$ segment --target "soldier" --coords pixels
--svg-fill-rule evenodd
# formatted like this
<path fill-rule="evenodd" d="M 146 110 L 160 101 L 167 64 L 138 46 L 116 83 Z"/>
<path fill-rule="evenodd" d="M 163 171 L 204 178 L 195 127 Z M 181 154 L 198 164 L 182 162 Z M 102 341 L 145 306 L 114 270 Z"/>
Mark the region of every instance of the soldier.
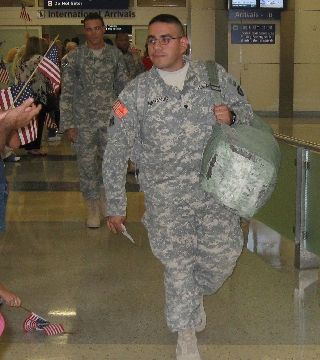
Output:
<path fill-rule="evenodd" d="M 115 47 L 105 44 L 104 39 L 105 26 L 102 17 L 96 13 L 90 13 L 84 20 L 84 33 L 86 40 L 86 44 L 80 46 L 68 55 L 68 65 L 63 68 L 62 91 L 60 101 L 61 130 L 66 132 L 68 138 L 75 146 L 80 178 L 80 188 L 87 203 L 88 212 L 87 219 L 87 227 L 92 228 L 100 227 L 100 215 L 106 216 L 105 202 L 103 199 L 101 167 L 102 159 L 107 140 L 107 127 L 106 120 L 110 113 L 112 104 L 114 100 L 129 80 L 121 52 Z"/>
<path fill-rule="evenodd" d="M 121 32 L 116 34 L 115 43 L 115 44 L 118 48 L 123 53 L 124 59 L 126 66 L 126 68 L 130 78 L 131 79 L 135 78 L 136 76 L 144 71 L 144 67 L 140 58 L 141 57 L 134 57 L 134 56 L 129 48 L 130 48 L 129 35 L 126 33 L 121 33 Z"/>
<path fill-rule="evenodd" d="M 178 360 L 200 360 L 195 331 L 202 331 L 207 325 L 202 296 L 215 293 L 231 274 L 243 247 L 243 239 L 239 218 L 233 211 L 216 201 L 211 194 L 205 193 L 200 187 L 199 182 L 202 154 L 215 122 L 228 124 L 239 123 L 249 123 L 253 115 L 252 109 L 237 82 L 218 64 L 219 87 L 211 85 L 205 63 L 191 60 L 184 56 L 188 46 L 188 40 L 184 34 L 184 29 L 179 19 L 171 15 L 161 14 L 151 20 L 148 29 L 148 52 L 154 66 L 151 70 L 140 75 L 127 86 L 114 104 L 109 129 L 109 141 L 106 148 L 103 164 L 103 174 L 109 206 L 107 224 L 111 231 L 121 233 L 126 214 L 125 181 L 126 159 L 131 156 L 137 161 L 140 171 L 140 184 L 145 196 L 146 210 L 143 221 L 147 229 L 152 252 L 164 264 L 166 301 L 166 315 L 168 327 L 178 334 L 176 354 Z"/>

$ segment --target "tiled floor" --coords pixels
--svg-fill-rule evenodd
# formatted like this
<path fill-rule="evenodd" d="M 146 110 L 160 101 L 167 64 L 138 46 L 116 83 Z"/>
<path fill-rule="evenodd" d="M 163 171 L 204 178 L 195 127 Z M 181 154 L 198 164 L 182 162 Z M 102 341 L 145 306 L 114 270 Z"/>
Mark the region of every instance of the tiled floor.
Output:
<path fill-rule="evenodd" d="M 30 158 L 24 155 L 19 163 L 8 164 L 7 169 L 11 191 L 8 209 L 8 231 L 0 239 L 0 263 L 1 281 L 21 296 L 23 305 L 54 323 L 63 323 L 68 334 L 48 338 L 42 333 L 23 333 L 22 324 L 27 314 L 24 310 L 1 306 L 7 322 L 6 331 L 0 339 L 0 360 L 76 359 L 145 360 L 174 359 L 176 335 L 168 332 L 163 315 L 164 300 L 161 264 L 152 256 L 144 228 L 139 222 L 143 209 L 143 193 L 129 192 L 129 220 L 127 228 L 137 242 L 135 246 L 121 235 L 110 234 L 105 227 L 94 230 L 87 229 L 84 224 L 85 209 L 79 190 L 77 170 L 72 150 L 65 141 L 48 147 L 49 154 L 47 158 Z M 204 360 L 259 360 L 320 359 L 320 319 L 318 270 L 296 271 L 293 266 L 294 247 L 292 241 L 287 240 L 257 221 L 251 221 L 247 245 L 232 276 L 215 296 L 205 298 L 205 306 L 208 317 L 207 329 L 197 337 Z M 314 124 L 300 126 L 306 132 L 315 133 Z M 275 119 L 271 119 L 272 127 L 279 126 Z M 134 181 L 130 178 L 131 190 L 135 190 Z"/>

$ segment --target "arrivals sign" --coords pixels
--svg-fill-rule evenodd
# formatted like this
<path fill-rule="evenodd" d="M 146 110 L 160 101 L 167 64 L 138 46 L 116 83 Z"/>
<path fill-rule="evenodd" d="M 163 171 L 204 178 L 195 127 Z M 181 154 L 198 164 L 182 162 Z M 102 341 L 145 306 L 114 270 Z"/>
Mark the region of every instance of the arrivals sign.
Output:
<path fill-rule="evenodd" d="M 231 43 L 234 44 L 275 44 L 275 24 L 231 24 Z"/>

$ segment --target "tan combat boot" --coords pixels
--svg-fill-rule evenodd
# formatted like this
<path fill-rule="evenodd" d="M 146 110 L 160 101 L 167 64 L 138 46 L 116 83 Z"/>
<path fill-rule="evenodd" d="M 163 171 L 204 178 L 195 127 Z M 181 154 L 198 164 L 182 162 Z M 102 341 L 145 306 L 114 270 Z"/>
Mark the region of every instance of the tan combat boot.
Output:
<path fill-rule="evenodd" d="M 187 330 L 179 331 L 178 334 L 178 338 L 176 350 L 176 359 L 179 360 L 201 360 L 197 344 L 197 340 L 194 329 L 189 329 Z"/>
<path fill-rule="evenodd" d="M 99 200 L 87 200 L 87 227 L 90 228 L 99 228 L 100 226 L 100 217 Z"/>

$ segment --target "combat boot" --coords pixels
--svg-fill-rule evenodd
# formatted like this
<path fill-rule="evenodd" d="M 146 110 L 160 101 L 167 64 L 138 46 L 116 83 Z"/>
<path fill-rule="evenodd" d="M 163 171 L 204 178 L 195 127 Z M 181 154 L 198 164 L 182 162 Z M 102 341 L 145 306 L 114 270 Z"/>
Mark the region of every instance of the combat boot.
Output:
<path fill-rule="evenodd" d="M 87 200 L 87 223 L 86 223 L 88 228 L 96 228 L 100 227 L 100 217 L 99 200 Z"/>
<path fill-rule="evenodd" d="M 187 329 L 189 330 L 179 331 L 178 334 L 178 338 L 176 350 L 176 359 L 179 360 L 201 360 L 197 344 L 197 340 L 194 329 Z"/>

